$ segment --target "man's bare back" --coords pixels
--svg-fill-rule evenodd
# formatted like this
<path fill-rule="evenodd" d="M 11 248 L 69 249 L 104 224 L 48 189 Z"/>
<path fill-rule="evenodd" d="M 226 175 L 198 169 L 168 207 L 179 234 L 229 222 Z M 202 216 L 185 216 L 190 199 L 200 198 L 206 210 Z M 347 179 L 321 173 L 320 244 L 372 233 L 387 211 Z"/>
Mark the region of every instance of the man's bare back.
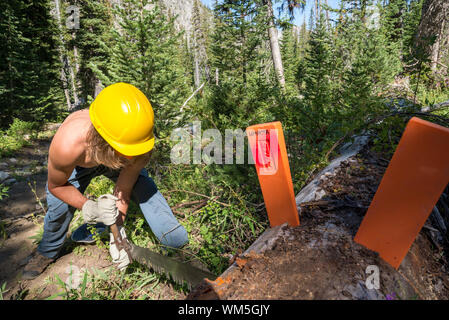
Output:
<path fill-rule="evenodd" d="M 98 166 L 99 164 L 89 158 L 87 150 L 87 133 L 92 125 L 87 108 L 73 113 L 68 116 L 55 134 L 50 146 L 48 161 L 48 190 L 55 196 L 66 203 L 76 208 L 81 209 L 83 205 L 87 200 L 79 191 L 68 182 L 69 178 L 76 166 L 87 168 Z M 116 196 L 120 198 L 117 205 L 124 216 L 126 213 L 131 191 L 141 169 L 148 163 L 149 157 L 149 153 L 134 158 L 133 164 L 128 167 L 122 169 L 114 192 Z"/>
<path fill-rule="evenodd" d="M 84 109 L 70 114 L 64 121 L 55 135 L 50 146 L 49 156 L 49 160 L 57 166 L 66 165 L 71 162 L 76 166 L 88 168 L 99 165 L 87 157 L 88 156 L 86 152 L 87 142 L 86 136 L 89 129 L 92 124 L 89 115 L 88 109 Z"/>

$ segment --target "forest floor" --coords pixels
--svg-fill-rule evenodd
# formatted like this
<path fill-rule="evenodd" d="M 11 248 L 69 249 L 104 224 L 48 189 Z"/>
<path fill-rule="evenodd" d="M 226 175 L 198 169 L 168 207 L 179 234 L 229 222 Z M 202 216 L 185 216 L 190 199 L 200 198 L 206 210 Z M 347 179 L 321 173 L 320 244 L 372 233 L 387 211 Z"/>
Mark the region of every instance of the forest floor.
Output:
<path fill-rule="evenodd" d="M 389 161 L 365 147 L 361 153 L 344 161 L 333 173 L 321 176 L 320 188 L 327 194 L 323 199 L 301 204 L 300 226 L 292 229 L 286 225 L 281 226 L 276 235 L 268 237 L 263 241 L 267 249 L 259 250 L 248 249 L 246 253 L 236 259 L 235 263 L 215 282 L 206 281 L 196 290 L 189 294 L 188 299 L 328 299 L 334 300 L 361 299 L 445 299 L 449 299 L 449 247 L 447 241 L 441 244 L 429 230 L 435 230 L 436 226 L 431 226 L 431 218 L 426 223 L 426 227 L 422 229 L 406 257 L 397 271 L 385 262 L 375 253 L 354 242 L 353 239 L 375 193 Z M 376 266 L 379 271 L 379 288 L 367 290 L 366 281 L 371 272 L 367 273 L 367 266 Z"/>
<path fill-rule="evenodd" d="M 47 177 L 47 159 L 49 146 L 55 130 L 49 130 L 39 139 L 30 141 L 30 145 L 22 148 L 10 156 L 0 159 L 0 171 L 6 172 L 10 178 L 8 196 L 0 202 L 0 223 L 6 239 L 0 239 L 0 286 L 6 282 L 6 292 L 2 294 L 4 299 L 32 299 L 61 298 L 58 294 L 64 293 L 66 288 L 58 279 L 75 285 L 74 276 L 78 273 L 82 277 L 82 273 L 87 270 L 91 274 L 109 272 L 114 272 L 115 268 L 112 263 L 107 248 L 101 248 L 95 245 L 73 243 L 69 239 L 63 254 L 43 272 L 40 276 L 33 280 L 21 280 L 21 274 L 32 253 L 38 247 L 33 238 L 41 235 L 46 206 L 46 197 L 45 188 Z M 177 290 L 169 283 L 160 282 L 150 291 L 154 292 L 148 299 L 183 299 L 185 295 L 181 291 Z"/>

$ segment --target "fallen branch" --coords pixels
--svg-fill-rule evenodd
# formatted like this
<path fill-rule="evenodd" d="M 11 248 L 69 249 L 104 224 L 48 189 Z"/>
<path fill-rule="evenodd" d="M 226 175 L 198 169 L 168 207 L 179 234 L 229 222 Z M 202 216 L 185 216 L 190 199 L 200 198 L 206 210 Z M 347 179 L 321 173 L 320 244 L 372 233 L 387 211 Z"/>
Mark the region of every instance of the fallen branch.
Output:
<path fill-rule="evenodd" d="M 429 106 L 422 108 L 423 113 L 424 112 L 430 112 L 438 110 L 445 107 L 449 107 L 449 100 L 446 101 L 432 105 L 433 106 Z"/>
<path fill-rule="evenodd" d="M 203 203 L 193 208 L 193 210 L 192 214 L 195 214 L 199 212 L 207 203 L 205 203 L 207 202 Z"/>
<path fill-rule="evenodd" d="M 345 207 L 364 209 L 368 209 L 368 206 L 362 205 L 354 201 L 350 201 L 345 199 L 346 200 L 320 200 L 305 202 L 300 204 L 300 207 L 303 208 L 309 207 L 314 208 L 314 207 L 318 208 L 322 208 L 323 211 L 327 211 Z"/>
<path fill-rule="evenodd" d="M 206 201 L 204 200 L 196 200 L 194 201 L 186 202 L 178 204 L 172 207 L 172 211 L 174 209 L 178 209 L 186 206 L 190 206 L 196 204 L 202 203 L 206 203 Z"/>
<path fill-rule="evenodd" d="M 433 209 L 432 214 L 436 221 L 442 232 L 442 234 L 446 234 L 447 232 L 447 228 L 445 224 L 444 220 L 441 215 L 437 207 L 435 206 Z"/>
<path fill-rule="evenodd" d="M 215 200 L 214 197 L 212 197 L 202 194 L 190 191 L 175 189 L 174 190 L 170 190 L 166 192 L 168 193 L 173 192 L 182 192 L 194 195 L 203 197 L 209 199 L 209 200 L 217 203 L 227 207 L 232 206 L 229 204 L 225 203 Z"/>
<path fill-rule="evenodd" d="M 438 61 L 435 61 L 436 63 L 445 68 L 448 69 L 448 68 L 449 67 L 444 64 Z"/>
<path fill-rule="evenodd" d="M 186 215 L 184 213 L 174 209 L 172 209 L 172 212 L 177 215 L 183 217 Z"/>
<path fill-rule="evenodd" d="M 183 110 L 186 106 L 189 101 L 204 87 L 205 83 L 204 81 L 193 93 L 183 104 L 180 109 L 180 112 L 184 111 Z"/>
<path fill-rule="evenodd" d="M 428 225 L 424 225 L 423 228 L 436 232 L 440 232 L 440 231 Z"/>

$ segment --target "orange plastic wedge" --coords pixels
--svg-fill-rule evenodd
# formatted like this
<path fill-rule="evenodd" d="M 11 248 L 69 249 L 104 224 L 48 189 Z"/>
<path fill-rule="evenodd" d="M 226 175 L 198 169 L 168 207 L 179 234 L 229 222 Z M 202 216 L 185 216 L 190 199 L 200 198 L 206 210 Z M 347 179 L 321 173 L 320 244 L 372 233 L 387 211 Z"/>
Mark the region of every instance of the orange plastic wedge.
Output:
<path fill-rule="evenodd" d="M 271 228 L 286 222 L 292 227 L 299 226 L 299 217 L 296 205 L 295 198 L 285 142 L 281 122 L 272 122 L 270 123 L 260 124 L 248 127 L 246 131 L 249 143 L 255 164 Z"/>
<path fill-rule="evenodd" d="M 409 121 L 398 145 L 367 212 L 353 241 L 379 253 L 380 257 L 396 269 L 398 268 L 424 224 L 449 181 L 449 129 L 415 117 Z"/>

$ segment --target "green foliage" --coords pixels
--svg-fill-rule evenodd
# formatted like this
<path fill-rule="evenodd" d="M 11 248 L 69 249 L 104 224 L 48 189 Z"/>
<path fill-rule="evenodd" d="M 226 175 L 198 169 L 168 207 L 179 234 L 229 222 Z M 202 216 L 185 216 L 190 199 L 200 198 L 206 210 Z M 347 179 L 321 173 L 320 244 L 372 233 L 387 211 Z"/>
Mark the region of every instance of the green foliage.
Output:
<path fill-rule="evenodd" d="M 9 187 L 4 185 L 0 183 L 0 200 L 4 199 L 4 198 L 8 197 L 8 193 Z"/>
<path fill-rule="evenodd" d="M 7 130 L 3 131 L 0 130 L 0 157 L 10 155 L 14 152 L 18 150 L 22 147 L 29 144 L 29 140 L 37 137 L 39 125 L 36 123 L 23 121 L 15 117 Z"/>
<path fill-rule="evenodd" d="M 97 230 L 94 225 L 88 225 L 87 228 L 92 235 L 93 240 L 94 240 L 97 247 L 100 248 L 106 248 L 106 246 L 104 242 L 103 243 L 104 238 Z"/>
<path fill-rule="evenodd" d="M 209 201 L 205 207 L 199 212 L 194 215 L 188 215 L 186 218 L 186 227 L 189 233 L 194 240 L 189 245 L 189 249 L 193 250 L 194 254 L 207 264 L 210 269 L 217 274 L 222 273 L 228 266 L 228 258 L 226 254 L 235 254 L 242 250 L 246 249 L 247 244 L 256 239 L 260 232 L 264 230 L 265 224 L 261 223 L 259 218 L 255 216 L 253 207 L 250 211 L 246 206 L 242 207 L 235 205 L 224 207 L 214 202 Z"/>
<path fill-rule="evenodd" d="M 374 144 L 373 149 L 375 151 L 385 155 L 387 157 L 391 157 L 396 149 L 400 137 L 401 137 L 406 125 L 408 119 L 401 117 L 389 117 L 383 121 L 382 125 L 375 128 L 376 132 L 376 135 L 373 141 Z"/>
<path fill-rule="evenodd" d="M 159 281 L 159 277 L 142 269 L 136 269 L 131 273 L 121 273 L 113 269 L 103 270 L 95 269 L 91 272 L 84 271 L 82 275 L 76 275 L 81 276 L 79 286 L 75 288 L 69 286 L 57 275 L 50 279 L 49 283 L 57 285 L 60 290 L 45 300 L 52 300 L 58 298 L 66 300 L 122 300 L 137 299 L 142 300 L 157 299 L 159 292 L 157 288 Z M 75 275 L 70 273 L 68 280 Z"/>
<path fill-rule="evenodd" d="M 50 0 L 29 1 L 24 1 L 13 0 L 0 2 L 0 59 L 2 63 L 0 67 L 0 104 L 2 108 L 0 115 L 0 128 L 4 128 L 11 123 L 13 118 L 19 118 L 26 121 L 41 121 L 54 119 L 58 109 L 58 104 L 62 96 L 58 81 L 59 69 L 55 38 L 56 30 L 53 20 L 50 15 Z"/>
<path fill-rule="evenodd" d="M 0 287 L 0 300 L 4 300 L 4 298 L 3 294 L 7 292 L 9 290 L 6 290 L 6 285 L 7 283 L 5 282 L 4 281 Z"/>
<path fill-rule="evenodd" d="M 82 0 L 76 2 L 76 6 L 80 8 L 80 27 L 76 30 L 67 30 L 66 41 L 69 52 L 76 48 L 79 53 L 79 56 L 76 62 L 80 65 L 76 76 L 79 84 L 79 90 L 78 94 L 81 101 L 81 107 L 88 107 L 95 96 L 95 86 L 98 85 L 98 79 L 95 73 L 94 69 L 105 73 L 110 60 L 109 51 L 104 49 L 113 45 L 110 31 L 113 26 L 113 16 L 107 0 Z M 75 56 L 71 59 L 74 61 Z"/>
<path fill-rule="evenodd" d="M 296 72 L 298 68 L 298 64 L 301 58 L 302 58 L 300 50 L 299 43 L 295 37 L 292 27 L 290 25 L 283 30 L 283 35 L 281 43 L 281 49 L 282 61 L 284 66 L 284 75 L 286 83 L 286 87 L 290 94 L 294 94 L 298 90 L 296 78 Z"/>
<path fill-rule="evenodd" d="M 270 57 L 269 53 L 262 47 L 267 38 L 267 27 L 264 9 L 257 1 L 224 1 L 214 7 L 215 29 L 212 36 L 211 53 L 212 69 L 218 72 L 218 83 L 212 86 L 208 96 L 207 108 L 214 125 L 219 129 L 246 127 L 251 124 L 266 120 L 273 120 L 265 111 L 268 104 L 272 102 L 273 95 L 278 89 L 272 85 L 275 83 L 273 71 L 266 70 L 266 64 Z"/>
<path fill-rule="evenodd" d="M 155 112 L 156 126 L 161 137 L 167 136 L 175 124 L 183 98 L 187 96 L 186 81 L 183 77 L 184 73 L 179 54 L 181 34 L 175 31 L 173 17 L 167 18 L 162 12 L 156 1 L 148 1 L 126 0 L 121 2 L 121 7 L 114 7 L 116 18 L 120 23 L 120 29 L 111 27 L 112 46 L 100 41 L 101 46 L 111 59 L 103 72 L 98 65 L 92 66 L 96 75 L 106 86 L 116 82 L 126 82 L 135 85 L 149 98 Z M 147 5 L 152 5 L 150 10 Z"/>

